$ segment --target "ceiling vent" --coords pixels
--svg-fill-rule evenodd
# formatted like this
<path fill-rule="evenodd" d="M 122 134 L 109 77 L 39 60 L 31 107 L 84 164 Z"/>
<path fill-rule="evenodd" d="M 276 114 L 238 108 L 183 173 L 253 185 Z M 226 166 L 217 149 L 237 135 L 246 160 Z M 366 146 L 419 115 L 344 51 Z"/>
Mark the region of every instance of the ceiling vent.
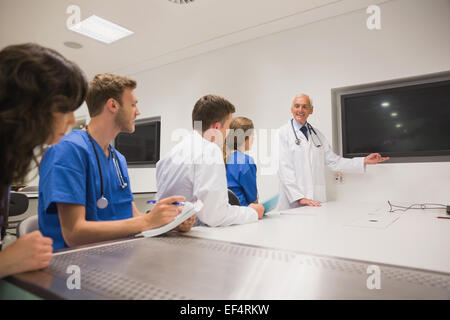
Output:
<path fill-rule="evenodd" d="M 168 1 L 179 4 L 187 4 L 192 2 L 195 0 L 168 0 Z"/>

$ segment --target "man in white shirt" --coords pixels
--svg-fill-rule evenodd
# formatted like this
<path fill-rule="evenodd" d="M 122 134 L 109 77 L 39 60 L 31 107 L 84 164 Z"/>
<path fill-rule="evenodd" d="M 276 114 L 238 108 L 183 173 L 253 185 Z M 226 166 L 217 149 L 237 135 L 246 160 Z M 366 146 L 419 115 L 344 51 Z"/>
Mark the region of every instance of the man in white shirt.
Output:
<path fill-rule="evenodd" d="M 240 206 L 233 206 L 228 203 L 228 197 L 225 165 L 223 159 L 222 146 L 226 136 L 226 132 L 232 120 L 232 114 L 235 110 L 234 106 L 224 98 L 212 95 L 207 95 L 198 100 L 193 109 L 192 118 L 194 130 L 187 135 L 167 154 L 157 163 L 156 169 L 158 198 L 162 199 L 170 195 L 183 195 L 187 201 L 194 202 L 200 199 L 203 203 L 203 208 L 196 214 L 201 223 L 213 227 L 254 222 L 263 217 L 264 209 L 263 205 L 251 203 L 248 207 Z"/>
<path fill-rule="evenodd" d="M 278 204 L 278 210 L 294 208 L 301 206 L 320 206 L 320 203 L 326 201 L 325 175 L 324 170 L 325 165 L 334 171 L 364 173 L 366 164 L 374 164 L 388 160 L 390 157 L 383 157 L 378 153 L 372 153 L 365 157 L 358 157 L 351 159 L 340 157 L 333 152 L 325 136 L 316 128 L 310 125 L 307 119 L 313 112 L 313 105 L 308 95 L 300 94 L 294 98 L 291 108 L 292 117 L 289 122 L 280 128 L 279 135 L 279 169 L 278 173 L 280 181 L 280 196 Z"/>

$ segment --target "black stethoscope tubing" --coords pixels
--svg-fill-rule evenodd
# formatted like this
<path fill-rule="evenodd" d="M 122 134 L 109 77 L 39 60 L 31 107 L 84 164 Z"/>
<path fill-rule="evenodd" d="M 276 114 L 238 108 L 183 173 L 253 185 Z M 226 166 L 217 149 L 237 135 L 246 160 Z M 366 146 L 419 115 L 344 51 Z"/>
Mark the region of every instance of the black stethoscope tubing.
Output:
<path fill-rule="evenodd" d="M 99 157 L 97 152 L 95 146 L 92 136 L 89 134 L 88 127 L 86 127 L 86 131 L 90 141 L 93 147 L 96 158 L 99 171 L 101 188 L 101 197 L 97 200 L 96 204 L 99 209 L 103 209 L 107 207 L 108 205 L 108 201 L 104 195 L 104 189 L 102 172 Z M 118 164 L 117 159 L 114 152 L 109 144 L 108 149 L 111 154 L 113 158 L 113 162 L 118 176 L 119 182 L 122 188 L 123 189 L 127 187 L 127 183 L 124 181 L 122 173 L 120 167 L 118 169 Z"/>
<path fill-rule="evenodd" d="M 315 146 L 317 147 L 321 147 L 322 144 L 321 141 L 313 127 L 308 123 L 306 123 L 307 128 L 312 140 L 314 140 L 313 137 L 312 132 L 319 140 L 319 144 L 317 144 L 313 141 Z M 300 140 L 297 135 L 296 131 L 294 127 L 293 122 L 294 119 L 291 119 L 291 123 L 292 129 L 296 139 L 295 142 L 298 145 L 300 145 Z"/>

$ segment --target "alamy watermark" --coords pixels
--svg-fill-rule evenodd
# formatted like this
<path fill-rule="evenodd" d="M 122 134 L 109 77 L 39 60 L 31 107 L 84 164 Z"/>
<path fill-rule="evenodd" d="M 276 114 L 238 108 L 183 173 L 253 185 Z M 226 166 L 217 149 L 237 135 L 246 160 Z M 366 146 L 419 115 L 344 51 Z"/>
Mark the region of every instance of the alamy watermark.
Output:
<path fill-rule="evenodd" d="M 369 290 L 377 289 L 381 289 L 381 271 L 379 266 L 375 265 L 369 265 L 367 268 L 367 274 L 370 274 L 366 281 L 366 285 Z"/>
<path fill-rule="evenodd" d="M 366 13 L 371 15 L 367 18 L 366 25 L 369 30 L 380 30 L 381 28 L 381 10 L 379 6 L 375 5 L 371 5 L 366 9 Z"/>
<path fill-rule="evenodd" d="M 66 274 L 70 274 L 66 282 L 66 285 L 69 290 L 73 290 L 75 289 L 80 290 L 81 288 L 81 271 L 79 266 L 75 265 L 69 265 L 66 270 Z"/>
<path fill-rule="evenodd" d="M 79 6 L 75 5 L 69 5 L 66 10 L 66 14 L 67 14 L 71 15 L 67 18 L 66 23 L 66 27 L 69 29 L 80 23 L 81 19 L 81 9 Z"/>
<path fill-rule="evenodd" d="M 194 130 L 179 128 L 172 131 L 171 137 L 171 141 L 177 143 L 185 139 L 189 139 L 190 148 L 183 150 L 187 153 L 176 153 L 172 156 L 171 161 L 176 164 L 189 164 L 224 165 L 223 151 L 234 151 L 232 147 L 233 144 L 240 146 L 244 144 L 246 139 L 253 135 L 254 139 L 253 145 L 247 153 L 252 157 L 259 170 L 262 175 L 272 175 L 277 173 L 279 164 L 279 150 L 278 145 L 279 129 L 252 129 L 245 132 L 241 129 L 234 130 L 230 129 L 226 131 L 225 137 L 220 130 L 214 129 L 209 129 L 202 133 L 203 140 L 197 138 L 193 135 L 193 131 L 201 133 L 201 121 L 194 122 Z M 246 160 L 244 157 L 231 157 L 226 159 L 228 164 L 244 164 Z M 205 140 L 209 141 L 214 143 L 205 143 Z M 222 149 L 219 153 L 217 146 Z"/>

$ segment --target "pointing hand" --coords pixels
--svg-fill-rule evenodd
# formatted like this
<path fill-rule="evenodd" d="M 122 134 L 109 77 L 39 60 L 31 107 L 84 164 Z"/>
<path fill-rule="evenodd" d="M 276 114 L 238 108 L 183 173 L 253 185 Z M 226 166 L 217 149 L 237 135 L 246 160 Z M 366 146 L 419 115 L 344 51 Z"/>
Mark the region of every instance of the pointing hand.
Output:
<path fill-rule="evenodd" d="M 383 157 L 378 153 L 370 153 L 364 160 L 364 164 L 376 164 L 380 162 L 383 162 L 390 159 L 389 157 Z"/>

